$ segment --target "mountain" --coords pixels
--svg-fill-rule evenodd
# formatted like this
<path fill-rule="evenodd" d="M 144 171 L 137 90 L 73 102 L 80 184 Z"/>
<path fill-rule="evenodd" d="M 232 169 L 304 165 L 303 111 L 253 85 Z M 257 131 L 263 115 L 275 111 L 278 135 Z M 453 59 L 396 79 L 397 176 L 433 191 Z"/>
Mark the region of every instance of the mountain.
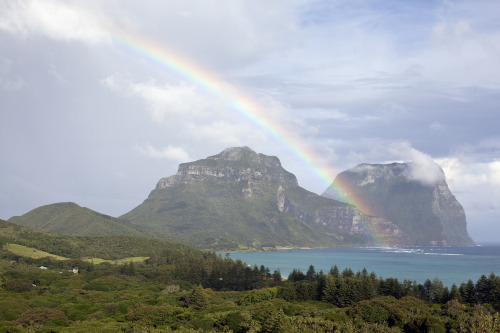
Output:
<path fill-rule="evenodd" d="M 330 188 L 321 196 L 308 191 L 299 186 L 296 176 L 285 170 L 277 157 L 259 154 L 247 147 L 234 147 L 204 159 L 180 165 L 177 174 L 161 179 L 143 203 L 119 218 L 114 218 L 71 203 L 58 203 L 37 208 L 22 216 L 10 218 L 11 223 L 65 235 L 103 236 L 108 235 L 147 236 L 182 243 L 205 249 L 220 250 L 255 249 L 289 247 L 406 246 L 419 245 L 474 245 L 467 233 L 464 211 L 447 186 L 443 171 L 436 165 L 423 166 L 411 163 L 397 163 L 382 165 L 363 164 L 339 174 Z M 337 187 L 341 189 L 356 206 L 343 202 L 335 196 Z"/>
<path fill-rule="evenodd" d="M 362 164 L 338 174 L 332 185 L 323 193 L 324 197 L 339 199 L 335 189 L 341 188 L 346 197 L 353 199 L 357 202 L 364 213 L 381 217 L 393 222 L 408 236 L 410 241 L 408 245 L 430 245 L 469 246 L 474 244 L 467 232 L 466 219 L 464 210 L 450 190 L 446 182 L 444 173 L 440 167 L 435 164 L 424 167 L 415 163 L 393 163 L 391 164 Z"/>
<path fill-rule="evenodd" d="M 235 249 L 275 247 L 320 247 L 381 245 L 375 243 L 372 236 L 376 233 L 385 245 L 397 245 L 407 243 L 407 237 L 396 225 L 382 218 L 367 216 L 351 205 L 317 195 L 300 187 L 295 176 L 283 168 L 277 157 L 258 154 L 246 146 L 226 149 L 217 155 L 193 162 L 181 164 L 176 175 L 160 179 L 156 187 L 142 204 L 120 218 L 142 227 L 154 230 L 158 236 L 203 248 L 221 249 Z"/>
<path fill-rule="evenodd" d="M 64 235 L 91 236 L 106 236 L 113 235 L 144 236 L 149 235 L 147 231 L 137 226 L 110 216 L 104 215 L 87 208 L 82 207 L 74 203 L 69 202 L 52 204 L 36 208 L 21 216 L 16 216 L 9 219 L 10 222 L 23 226 L 31 228 Z"/>

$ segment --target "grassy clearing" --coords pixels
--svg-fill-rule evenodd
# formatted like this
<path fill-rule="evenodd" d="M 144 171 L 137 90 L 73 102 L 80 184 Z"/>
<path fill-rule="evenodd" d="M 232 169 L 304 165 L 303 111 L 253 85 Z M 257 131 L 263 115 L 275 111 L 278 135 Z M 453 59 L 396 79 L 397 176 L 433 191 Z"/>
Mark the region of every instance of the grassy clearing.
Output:
<path fill-rule="evenodd" d="M 131 262 L 131 261 L 135 263 L 140 262 L 142 262 L 150 258 L 148 257 L 130 257 L 121 259 L 113 260 L 109 260 L 98 258 L 86 258 L 82 260 L 89 262 L 90 262 L 94 264 L 98 264 L 106 262 L 112 264 L 125 264 Z"/>
<path fill-rule="evenodd" d="M 38 250 L 34 248 L 28 247 L 22 245 L 14 244 L 9 244 L 5 246 L 7 250 L 17 255 L 37 259 L 47 257 L 52 257 L 58 260 L 69 260 L 69 258 L 64 257 L 52 254 L 49 253 L 44 251 Z"/>
<path fill-rule="evenodd" d="M 52 257 L 58 260 L 68 260 L 71 258 L 68 258 L 56 255 L 43 251 L 21 245 L 15 244 L 9 244 L 5 246 L 5 249 L 17 255 L 37 259 L 47 257 Z M 109 260 L 98 258 L 86 258 L 82 260 L 96 264 L 107 262 L 114 265 L 125 264 L 131 262 L 131 261 L 135 263 L 145 261 L 150 257 L 128 257 L 121 259 L 113 260 Z"/>

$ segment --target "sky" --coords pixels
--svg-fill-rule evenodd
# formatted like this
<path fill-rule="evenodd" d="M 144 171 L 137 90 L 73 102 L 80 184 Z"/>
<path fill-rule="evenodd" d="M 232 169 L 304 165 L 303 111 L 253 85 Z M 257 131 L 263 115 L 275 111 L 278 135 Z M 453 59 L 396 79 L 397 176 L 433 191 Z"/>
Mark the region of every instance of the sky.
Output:
<path fill-rule="evenodd" d="M 158 1 L 106 0 L 67 1 L 45 0 L 0 0 L 0 219 L 7 219 L 46 204 L 70 201 L 111 216 L 122 216 L 145 200 L 160 178 L 175 174 L 179 164 L 215 155 L 228 147 L 247 146 L 260 153 L 279 157 L 284 168 L 296 175 L 300 186 L 321 195 L 338 173 L 361 163 L 387 163 L 395 161 L 436 162 L 444 171 L 450 189 L 465 209 L 469 233 L 476 242 L 500 242 L 500 2 L 493 0 L 463 1 L 339 1 L 279 0 L 275 1 L 203 0 Z"/>

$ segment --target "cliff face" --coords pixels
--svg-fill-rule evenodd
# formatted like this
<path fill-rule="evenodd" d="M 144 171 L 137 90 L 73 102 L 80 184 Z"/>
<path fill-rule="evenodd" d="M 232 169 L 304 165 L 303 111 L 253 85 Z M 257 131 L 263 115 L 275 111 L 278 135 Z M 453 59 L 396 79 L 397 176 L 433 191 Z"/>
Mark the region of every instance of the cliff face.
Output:
<path fill-rule="evenodd" d="M 176 187 L 195 184 L 200 181 L 239 182 L 246 183 L 246 185 L 242 190 L 242 194 L 246 197 L 250 197 L 255 193 L 260 193 L 267 184 L 278 183 L 282 186 L 287 187 L 297 187 L 298 183 L 296 177 L 282 168 L 280 161 L 277 157 L 257 154 L 248 147 L 241 148 L 230 148 L 217 155 L 208 157 L 208 158 L 194 162 L 181 164 L 176 175 L 160 179 L 155 190 L 163 190 Z"/>
<path fill-rule="evenodd" d="M 62 203 L 40 207 L 20 217 L 13 217 L 10 222 L 58 233 L 76 235 L 143 235 L 181 242 L 202 248 L 217 250 L 254 249 L 288 247 L 410 246 L 415 245 L 475 245 L 467 233 L 465 212 L 447 186 L 443 172 L 437 165 L 425 166 L 397 163 L 381 165 L 363 164 L 339 174 L 330 188 L 321 197 L 300 187 L 295 176 L 283 168 L 278 158 L 257 153 L 247 147 L 227 148 L 219 154 L 200 160 L 180 165 L 177 174 L 159 180 L 155 188 L 143 203 L 118 219 L 103 215 L 72 203 Z M 339 188 L 356 206 L 341 202 L 334 190 Z"/>
<path fill-rule="evenodd" d="M 435 164 L 430 170 L 421 170 L 417 165 L 410 163 L 394 163 L 390 164 L 363 164 L 339 174 L 330 188 L 323 193 L 324 197 L 338 198 L 334 189 L 340 188 L 344 195 L 360 203 L 358 206 L 367 214 L 378 216 L 394 223 L 409 237 L 409 245 L 447 245 L 464 246 L 475 245 L 467 233 L 465 213 L 462 207 L 448 188 L 443 171 Z"/>
<path fill-rule="evenodd" d="M 434 187 L 433 194 L 432 210 L 434 215 L 438 217 L 442 224 L 443 228 L 443 239 L 442 244 L 447 245 L 474 245 L 474 243 L 468 234 L 465 213 L 463 208 L 451 192 L 446 184 L 438 184 Z"/>
<path fill-rule="evenodd" d="M 252 248 L 288 246 L 300 247 L 395 245 L 401 245 L 407 241 L 407 237 L 398 226 L 384 219 L 367 216 L 353 206 L 316 195 L 298 186 L 296 177 L 282 167 L 278 158 L 256 153 L 247 147 L 227 149 L 217 155 L 201 160 L 180 165 L 177 174 L 160 180 L 155 188 L 143 203 L 122 217 L 130 222 L 156 230 L 157 234 L 169 239 L 175 239 L 197 246 L 217 249 Z M 384 244 L 375 243 L 371 236 L 377 232 Z"/>

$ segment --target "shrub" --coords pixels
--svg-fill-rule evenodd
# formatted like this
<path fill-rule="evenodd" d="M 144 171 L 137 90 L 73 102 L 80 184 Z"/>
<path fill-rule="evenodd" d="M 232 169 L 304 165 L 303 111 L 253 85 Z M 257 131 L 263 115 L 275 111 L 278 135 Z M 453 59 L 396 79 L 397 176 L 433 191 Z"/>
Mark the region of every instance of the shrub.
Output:
<path fill-rule="evenodd" d="M 105 311 L 110 315 L 114 315 L 119 311 L 119 307 L 118 304 L 114 303 L 109 303 L 104 306 Z"/>
<path fill-rule="evenodd" d="M 49 323 L 65 326 L 69 324 L 66 315 L 62 311 L 48 308 L 40 307 L 32 308 L 21 314 L 18 318 L 13 324 L 22 326 L 26 328 L 38 328 L 45 325 Z"/>
<path fill-rule="evenodd" d="M 126 320 L 129 321 L 139 322 L 149 326 L 171 325 L 181 321 L 189 320 L 191 317 L 191 313 L 187 310 L 179 307 L 168 305 L 157 306 L 147 305 L 143 305 L 130 310 L 128 312 L 126 315 Z"/>
<path fill-rule="evenodd" d="M 121 290 L 125 288 L 127 284 L 125 280 L 113 275 L 109 275 L 111 276 L 106 276 L 95 279 L 89 282 L 83 289 L 87 290 L 105 291 L 104 292 L 110 291 Z"/>
<path fill-rule="evenodd" d="M 240 312 L 229 312 L 224 318 L 224 326 L 226 326 L 234 332 L 238 332 L 240 329 L 240 327 L 245 320 L 245 319 Z"/>
<path fill-rule="evenodd" d="M 241 306 L 246 306 L 262 302 L 268 300 L 276 298 L 276 288 L 272 288 L 270 289 L 258 290 L 254 290 L 249 292 L 245 294 L 243 298 L 239 300 L 238 304 Z"/>
<path fill-rule="evenodd" d="M 8 289 L 15 292 L 26 292 L 32 290 L 33 286 L 33 282 L 26 278 L 19 278 L 17 279 L 8 280 L 6 283 L 7 290 Z"/>
<path fill-rule="evenodd" d="M 0 298 L 0 321 L 5 320 L 9 321 L 14 320 L 19 317 L 19 315 L 30 308 L 29 301 L 22 299 L 10 297 L 4 297 L 3 294 Z M 4 332 L 1 329 L 0 332 Z"/>
<path fill-rule="evenodd" d="M 197 310 L 200 310 L 206 307 L 208 303 L 208 300 L 201 286 L 198 286 L 194 288 L 193 287 L 192 291 L 187 294 L 184 301 L 186 306 L 192 307 L 193 308 Z"/>

